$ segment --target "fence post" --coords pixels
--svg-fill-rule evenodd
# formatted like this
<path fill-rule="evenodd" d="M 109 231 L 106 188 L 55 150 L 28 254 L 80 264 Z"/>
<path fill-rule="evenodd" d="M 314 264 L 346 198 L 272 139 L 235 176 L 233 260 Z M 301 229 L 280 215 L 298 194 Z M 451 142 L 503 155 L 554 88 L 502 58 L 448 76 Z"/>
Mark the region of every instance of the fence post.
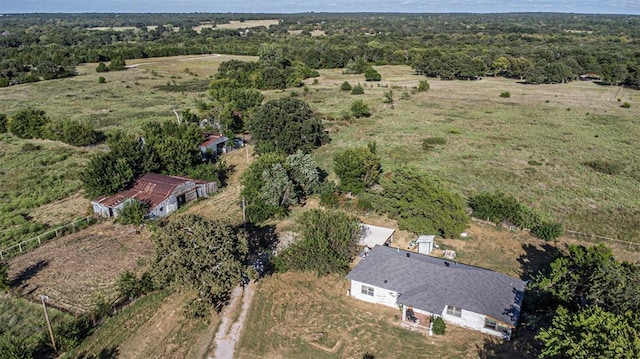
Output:
<path fill-rule="evenodd" d="M 22 252 L 22 250 L 21 243 L 18 244 L 20 252 Z"/>
<path fill-rule="evenodd" d="M 4 260 L 2 251 L 0 251 L 0 260 Z"/>

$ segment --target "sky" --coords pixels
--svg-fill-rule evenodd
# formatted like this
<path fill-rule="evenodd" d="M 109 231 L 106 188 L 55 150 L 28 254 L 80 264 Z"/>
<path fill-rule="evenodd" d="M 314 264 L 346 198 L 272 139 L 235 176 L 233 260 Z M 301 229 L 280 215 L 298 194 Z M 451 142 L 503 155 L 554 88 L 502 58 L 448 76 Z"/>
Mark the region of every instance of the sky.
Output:
<path fill-rule="evenodd" d="M 640 14 L 640 0 L 394 0 L 246 0 L 99 0 L 0 0 L 0 13 L 29 13 L 36 12 L 59 13 L 108 12 L 130 13 L 149 12 L 178 12 L 182 13 L 201 12 L 228 13 L 226 12 L 261 13 L 341 12 L 388 12 L 433 13 L 461 12 L 470 13 L 523 12 L 550 12 L 612 14 Z"/>

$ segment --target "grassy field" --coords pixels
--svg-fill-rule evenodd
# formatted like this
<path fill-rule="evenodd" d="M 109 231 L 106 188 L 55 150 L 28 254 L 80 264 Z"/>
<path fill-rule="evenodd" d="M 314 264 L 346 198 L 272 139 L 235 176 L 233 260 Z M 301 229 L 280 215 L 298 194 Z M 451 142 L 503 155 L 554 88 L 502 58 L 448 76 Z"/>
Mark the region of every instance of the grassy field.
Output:
<path fill-rule="evenodd" d="M 381 66 L 376 69 L 383 75 L 381 83 L 365 83 L 362 75 L 344 75 L 338 70 L 320 71 L 321 77 L 317 85 L 308 80 L 309 93 L 304 99 L 329 120 L 326 124 L 331 133 L 332 142 L 314 153 L 321 166 L 330 170 L 332 155 L 348 146 L 363 146 L 369 141 L 375 141 L 386 172 L 406 163 L 439 177 L 451 188 L 467 196 L 483 191 L 501 190 L 551 214 L 552 218 L 564 222 L 568 229 L 633 241 L 640 241 L 640 212 L 637 205 L 640 201 L 640 144 L 635 137 L 640 131 L 640 91 L 600 85 L 589 82 L 574 82 L 567 84 L 532 86 L 501 78 L 486 78 L 480 81 L 441 81 L 430 78 L 431 90 L 412 94 L 411 90 L 423 77 L 413 76 L 410 68 L 402 66 Z M 364 99 L 374 114 L 369 118 L 344 120 L 344 116 L 354 99 Z M 619 163 L 624 169 L 617 175 L 599 173 L 583 164 L 596 159 Z M 339 92 L 339 85 L 346 80 L 353 84 L 360 82 L 366 86 L 364 95 L 355 96 Z M 421 144 L 427 137 L 443 137 L 447 143 L 430 150 L 423 150 Z M 395 102 L 393 107 L 382 102 L 384 91 L 393 91 Z M 630 109 L 621 108 L 619 100 L 632 104 Z M 407 100 L 399 99 L 405 90 L 411 98 Z M 268 97 L 273 98 L 284 94 L 272 91 Z M 509 98 L 499 97 L 503 91 L 511 92 Z"/>

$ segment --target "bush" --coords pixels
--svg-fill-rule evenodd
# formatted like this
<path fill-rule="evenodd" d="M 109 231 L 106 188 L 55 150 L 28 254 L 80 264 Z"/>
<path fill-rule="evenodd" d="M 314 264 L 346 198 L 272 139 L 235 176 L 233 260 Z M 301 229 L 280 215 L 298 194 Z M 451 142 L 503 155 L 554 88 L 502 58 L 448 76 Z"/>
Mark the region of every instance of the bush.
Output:
<path fill-rule="evenodd" d="M 332 181 L 326 181 L 322 186 L 319 191 L 320 204 L 324 207 L 331 208 L 338 208 L 340 203 L 339 200 L 340 193 L 338 188 Z"/>
<path fill-rule="evenodd" d="M 366 82 L 367 81 L 379 81 L 381 80 L 381 76 L 376 70 L 369 66 L 364 73 Z"/>
<path fill-rule="evenodd" d="M 563 227 L 561 223 L 555 222 L 546 222 L 532 228 L 531 233 L 537 237 L 546 241 L 554 240 L 559 237 L 563 234 Z"/>
<path fill-rule="evenodd" d="M 505 220 L 509 221 L 521 228 L 532 228 L 538 225 L 542 220 L 540 215 L 533 209 L 524 205 L 520 204 L 516 198 L 507 195 L 501 192 L 489 193 L 485 192 L 470 198 L 468 204 L 472 209 L 474 217 L 489 220 L 497 224 Z"/>
<path fill-rule="evenodd" d="M 369 108 L 367 104 L 365 104 L 363 100 L 355 100 L 357 101 L 352 102 L 350 109 L 352 115 L 357 118 L 366 117 L 372 116 Z"/>
<path fill-rule="evenodd" d="M 593 160 L 582 163 L 589 167 L 598 172 L 610 175 L 616 175 L 621 173 L 624 168 L 623 164 L 616 162 L 609 161 L 603 160 Z"/>
<path fill-rule="evenodd" d="M 353 95 L 357 95 L 364 94 L 364 87 L 359 84 L 358 84 L 354 86 L 353 87 L 351 91 L 352 96 Z"/>
<path fill-rule="evenodd" d="M 340 87 L 341 91 L 351 91 L 352 89 L 352 87 L 348 81 L 344 81 Z"/>
<path fill-rule="evenodd" d="M 18 112 L 12 117 L 8 124 L 8 130 L 17 137 L 29 139 L 34 138 L 43 138 L 43 131 L 45 126 L 49 121 L 44 111 L 35 109 L 26 109 Z"/>
<path fill-rule="evenodd" d="M 420 92 L 426 91 L 430 89 L 430 85 L 427 80 L 420 80 L 418 86 L 417 90 Z"/>
<path fill-rule="evenodd" d="M 98 66 L 96 68 L 96 72 L 101 73 L 108 72 L 109 70 L 109 69 L 105 64 L 104 62 L 99 62 Z"/>
<path fill-rule="evenodd" d="M 97 133 L 91 125 L 72 120 L 65 120 L 48 123 L 44 130 L 44 136 L 49 139 L 63 142 L 75 146 L 85 146 L 97 144 L 99 139 Z"/>
<path fill-rule="evenodd" d="M 444 335 L 446 330 L 446 325 L 444 321 L 441 317 L 437 317 L 433 316 L 431 319 L 432 325 L 432 330 L 435 335 Z"/>
<path fill-rule="evenodd" d="M 106 83 L 106 79 L 102 76 L 101 75 L 98 79 L 98 81 L 101 85 L 102 84 Z"/>
<path fill-rule="evenodd" d="M 340 188 L 346 192 L 361 193 L 366 189 L 378 183 L 379 178 L 382 170 L 380 157 L 375 152 L 370 145 L 369 147 L 353 148 L 349 148 L 336 154 L 333 158 L 333 167 L 334 171 L 340 180 Z"/>
<path fill-rule="evenodd" d="M 150 292 L 155 289 L 149 272 L 144 272 L 139 279 L 134 272 L 126 271 L 120 274 L 120 276 L 117 281 L 118 292 L 121 298 L 129 300 Z"/>
<path fill-rule="evenodd" d="M 8 263 L 7 263 L 3 261 L 1 262 L 0 263 L 0 290 L 8 289 L 10 286 L 11 282 L 9 281 L 8 274 Z"/>
<path fill-rule="evenodd" d="M 511 96 L 509 91 L 505 91 L 501 93 L 500 96 L 502 98 L 509 98 Z"/>
<path fill-rule="evenodd" d="M 128 203 L 119 211 L 115 221 L 118 223 L 125 225 L 131 224 L 134 225 L 141 225 L 144 221 L 145 217 L 148 212 L 148 205 L 140 201 L 137 200 L 133 200 Z"/>
<path fill-rule="evenodd" d="M 629 102 L 625 102 L 620 106 L 623 108 L 627 109 L 631 107 L 631 104 Z"/>

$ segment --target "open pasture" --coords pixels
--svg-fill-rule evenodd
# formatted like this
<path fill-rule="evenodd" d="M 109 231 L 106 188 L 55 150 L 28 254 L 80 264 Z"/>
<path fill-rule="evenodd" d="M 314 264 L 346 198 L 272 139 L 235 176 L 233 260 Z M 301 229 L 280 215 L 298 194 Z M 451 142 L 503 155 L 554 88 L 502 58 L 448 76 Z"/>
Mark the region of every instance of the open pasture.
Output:
<path fill-rule="evenodd" d="M 346 147 L 366 145 L 370 141 L 375 141 L 385 171 L 390 172 L 397 166 L 410 165 L 440 178 L 451 188 L 467 196 L 483 191 L 500 190 L 513 195 L 528 204 L 550 214 L 550 219 L 562 221 L 568 229 L 632 241 L 640 240 L 638 204 L 640 200 L 640 143 L 636 140 L 640 129 L 640 91 L 579 81 L 553 85 L 525 85 L 511 79 L 488 78 L 478 81 L 443 81 L 428 78 L 431 88 L 425 92 L 412 91 L 424 77 L 415 75 L 407 66 L 378 66 L 382 82 L 365 82 L 363 75 L 343 75 L 340 70 L 321 70 L 318 84 L 306 79 L 310 92 L 303 98 L 328 120 L 324 123 L 331 133 L 332 142 L 316 151 L 316 158 L 323 168 L 330 169 L 333 155 Z M 346 118 L 351 102 L 360 98 L 373 110 L 370 118 Z M 622 169 L 618 174 L 604 174 L 586 166 L 585 161 L 601 160 L 619 165 Z M 365 86 L 365 95 L 352 95 L 339 89 L 343 81 Z M 423 150 L 422 141 L 430 137 L 445 138 L 446 144 Z M 382 103 L 385 91 L 393 91 L 394 105 Z M 621 108 L 621 102 L 630 102 L 631 108 Z M 510 98 L 500 97 L 501 92 L 510 92 Z M 271 93 L 270 98 L 283 94 Z"/>

